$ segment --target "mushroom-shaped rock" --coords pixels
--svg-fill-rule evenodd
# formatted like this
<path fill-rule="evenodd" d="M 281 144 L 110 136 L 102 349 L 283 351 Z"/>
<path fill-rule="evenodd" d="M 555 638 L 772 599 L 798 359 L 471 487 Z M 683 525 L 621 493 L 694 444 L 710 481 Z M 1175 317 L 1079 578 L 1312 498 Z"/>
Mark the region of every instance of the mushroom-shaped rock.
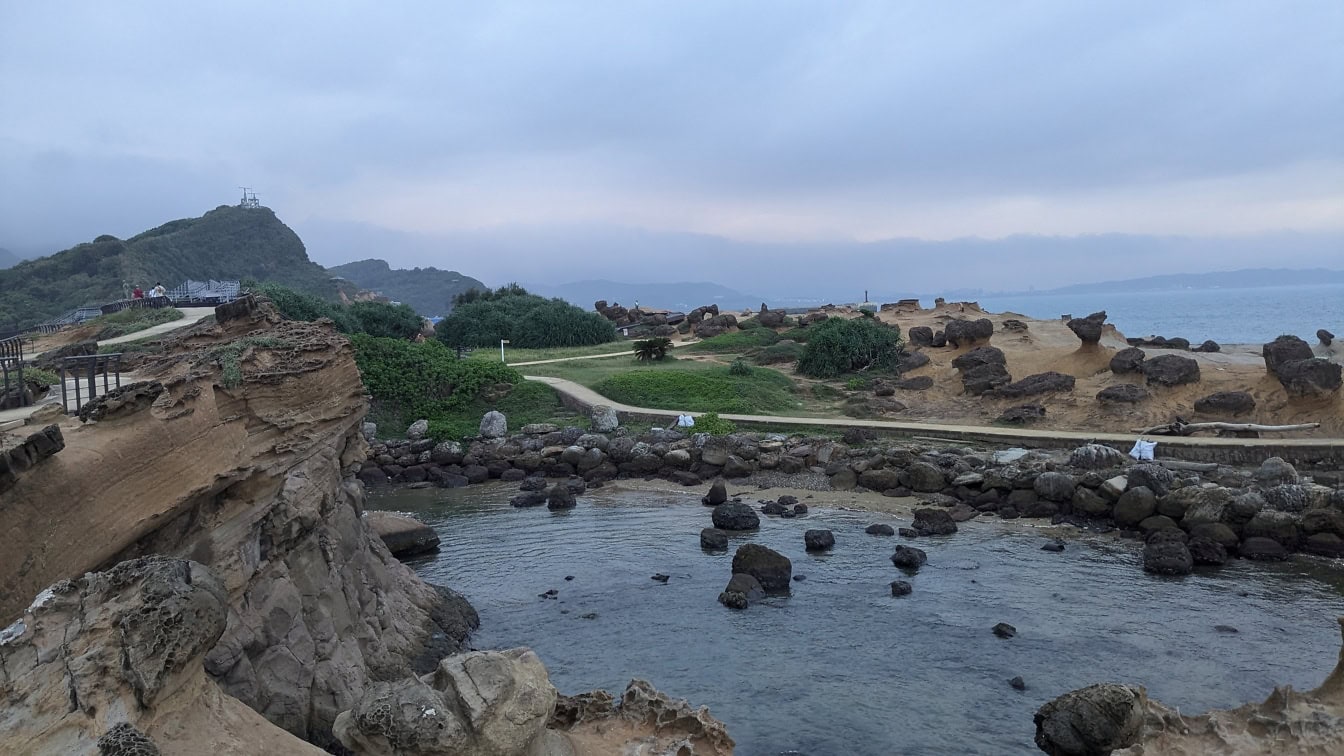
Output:
<path fill-rule="evenodd" d="M 1067 693 L 1047 703 L 1039 709 L 1034 718 L 1036 728 L 1035 741 L 1040 749 L 1051 756 L 1098 756 L 1134 745 L 1142 736 L 1147 702 L 1143 688 L 1107 683 L 1101 683 Z"/>
<path fill-rule="evenodd" d="M 778 552 L 758 544 L 744 544 L 735 552 L 732 564 L 732 572 L 750 575 L 758 580 L 766 592 L 788 592 L 792 576 L 792 566 L 790 560 Z"/>
<path fill-rule="evenodd" d="M 1326 329 L 1320 329 L 1315 333 L 1322 346 L 1328 347 L 1332 345 L 1335 335 L 1330 331 Z"/>
<path fill-rule="evenodd" d="M 726 483 L 721 479 L 717 479 L 712 485 L 707 495 L 702 498 L 702 503 L 707 506 L 717 506 L 726 502 L 727 498 Z"/>
<path fill-rule="evenodd" d="M 1066 326 L 1086 345 L 1097 344 L 1100 340 L 1107 315 L 1106 311 L 1099 311 L 1082 318 L 1075 318 L 1067 321 Z"/>

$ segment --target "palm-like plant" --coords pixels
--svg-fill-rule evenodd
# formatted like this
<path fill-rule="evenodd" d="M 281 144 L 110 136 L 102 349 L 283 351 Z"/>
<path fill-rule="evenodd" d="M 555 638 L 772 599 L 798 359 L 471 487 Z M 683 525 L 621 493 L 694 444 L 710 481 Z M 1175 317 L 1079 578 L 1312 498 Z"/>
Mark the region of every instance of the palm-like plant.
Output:
<path fill-rule="evenodd" d="M 672 339 L 665 337 L 656 337 L 634 342 L 634 352 L 636 359 L 642 362 L 663 360 L 672 346 Z"/>

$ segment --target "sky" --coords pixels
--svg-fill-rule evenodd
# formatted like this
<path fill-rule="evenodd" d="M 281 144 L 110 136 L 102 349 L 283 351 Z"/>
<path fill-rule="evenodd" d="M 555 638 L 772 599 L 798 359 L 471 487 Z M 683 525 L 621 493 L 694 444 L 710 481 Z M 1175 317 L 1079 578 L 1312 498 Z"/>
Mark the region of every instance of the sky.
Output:
<path fill-rule="evenodd" d="M 678 248 L 695 280 L 714 280 L 710 259 L 731 249 L 738 278 L 780 256 L 899 255 L 900 244 L 1041 237 L 1071 241 L 1068 254 L 1101 254 L 1089 240 L 1114 236 L 1215 241 L 1151 247 L 1168 272 L 1227 268 L 1249 239 L 1273 239 L 1276 268 L 1344 261 L 1344 3 L 1335 0 L 988 1 L 534 2 L 0 2 L 0 248 L 43 254 L 106 233 L 122 236 L 235 201 L 246 185 L 304 238 L 312 257 L 325 265 L 378 256 L 398 266 L 437 265 L 495 281 L 560 277 L 658 281 Z M 955 284 L 1013 286 L 1061 264 L 1050 283 L 1070 283 L 1098 273 L 1068 262 L 1054 243 L 1033 253 L 1013 244 L 1018 264 L 960 273 Z"/>

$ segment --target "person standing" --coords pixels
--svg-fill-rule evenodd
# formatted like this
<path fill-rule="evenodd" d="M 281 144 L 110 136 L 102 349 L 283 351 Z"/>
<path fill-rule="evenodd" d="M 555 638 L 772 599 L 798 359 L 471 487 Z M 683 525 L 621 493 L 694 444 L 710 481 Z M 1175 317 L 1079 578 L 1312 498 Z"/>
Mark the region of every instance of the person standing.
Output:
<path fill-rule="evenodd" d="M 166 290 L 160 282 L 156 282 L 153 292 L 153 297 L 162 297 L 166 296 Z"/>
<path fill-rule="evenodd" d="M 132 299 L 142 299 L 145 297 L 145 293 L 138 284 L 134 286 L 132 293 Z"/>

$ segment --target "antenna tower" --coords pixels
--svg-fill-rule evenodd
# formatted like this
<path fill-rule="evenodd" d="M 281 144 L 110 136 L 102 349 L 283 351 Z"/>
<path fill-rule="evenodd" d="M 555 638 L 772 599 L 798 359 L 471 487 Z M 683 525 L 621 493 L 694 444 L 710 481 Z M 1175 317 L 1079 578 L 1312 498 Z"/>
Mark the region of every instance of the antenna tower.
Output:
<path fill-rule="evenodd" d="M 242 197 L 238 207 L 253 209 L 260 208 L 260 204 L 255 193 L 248 187 L 239 187 L 242 191 Z"/>

